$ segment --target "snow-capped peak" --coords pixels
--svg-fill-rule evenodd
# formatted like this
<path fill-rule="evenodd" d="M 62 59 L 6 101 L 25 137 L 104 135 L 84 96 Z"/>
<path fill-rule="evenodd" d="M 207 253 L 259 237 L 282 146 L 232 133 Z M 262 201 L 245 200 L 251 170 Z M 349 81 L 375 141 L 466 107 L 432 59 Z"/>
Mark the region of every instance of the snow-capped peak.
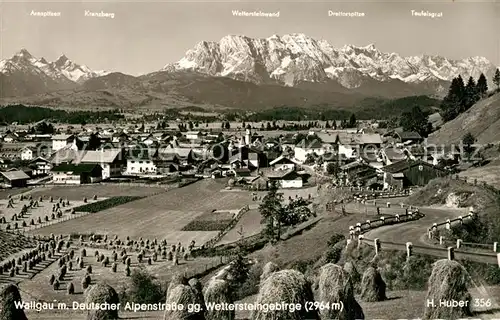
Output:
<path fill-rule="evenodd" d="M 93 71 L 86 66 L 77 64 L 71 61 L 64 53 L 53 62 L 49 62 L 44 58 L 37 59 L 30 54 L 27 50 L 23 48 L 9 59 L 0 60 L 0 73 L 7 74 L 12 74 L 16 72 L 23 72 L 23 74 L 32 74 L 40 76 L 42 74 L 57 82 L 66 82 L 68 83 L 75 82 L 79 83 L 94 77 L 101 76 L 109 73 L 105 71 Z"/>
<path fill-rule="evenodd" d="M 480 73 L 489 74 L 496 69 L 485 57 L 472 57 L 460 60 L 453 60 L 438 56 L 416 56 L 404 57 L 394 53 L 386 53 L 379 51 L 373 43 L 363 46 L 346 45 L 341 48 L 335 48 L 324 40 L 317 40 L 302 33 L 293 33 L 281 36 L 277 35 L 259 39 L 233 35 L 225 36 L 218 42 L 202 42 L 187 52 L 185 56 L 176 63 L 166 65 L 163 70 L 168 71 L 189 69 L 215 76 L 226 76 L 241 80 L 259 83 L 270 81 L 277 81 L 285 85 L 294 85 L 301 81 L 320 82 L 332 79 L 349 88 L 360 86 L 366 80 L 386 81 L 396 79 L 410 83 L 445 80 L 450 81 L 460 73 L 463 77 L 478 77 Z"/>
<path fill-rule="evenodd" d="M 29 52 L 29 51 L 24 48 L 22 48 L 22 49 L 15 54 L 14 54 L 13 58 L 16 57 L 28 59 L 34 58 L 33 57 Z"/>

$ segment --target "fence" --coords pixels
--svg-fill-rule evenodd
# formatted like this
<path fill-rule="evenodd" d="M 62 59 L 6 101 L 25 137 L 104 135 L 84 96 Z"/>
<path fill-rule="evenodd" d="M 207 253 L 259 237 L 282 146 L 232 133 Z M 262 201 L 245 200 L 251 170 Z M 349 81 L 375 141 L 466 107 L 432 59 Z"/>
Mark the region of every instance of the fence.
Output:
<path fill-rule="evenodd" d="M 374 239 L 368 239 L 361 235 L 358 238 L 358 247 L 363 243 L 374 247 L 376 256 L 382 249 L 389 250 L 406 251 L 408 258 L 417 253 L 452 260 L 464 260 L 477 262 L 496 265 L 500 266 L 500 253 L 475 253 L 459 250 L 453 247 L 442 248 L 436 247 L 414 245 L 412 242 L 403 243 L 398 243 L 386 241 L 382 241 L 378 238 Z"/>
<path fill-rule="evenodd" d="M 419 219 L 424 216 L 418 211 L 418 207 L 414 212 L 409 210 L 404 213 L 391 216 L 382 217 L 378 219 L 374 220 L 368 220 L 362 223 L 358 223 L 354 226 L 349 226 L 349 233 L 350 239 L 354 239 L 359 236 L 366 232 L 383 226 L 402 223 Z"/>
<path fill-rule="evenodd" d="M 213 238 L 205 243 L 202 248 L 211 248 L 215 246 L 217 242 L 218 242 L 236 225 L 243 215 L 244 214 L 250 210 L 249 205 L 245 205 L 247 206 L 242 207 L 238 212 L 233 218 L 230 223 Z"/>

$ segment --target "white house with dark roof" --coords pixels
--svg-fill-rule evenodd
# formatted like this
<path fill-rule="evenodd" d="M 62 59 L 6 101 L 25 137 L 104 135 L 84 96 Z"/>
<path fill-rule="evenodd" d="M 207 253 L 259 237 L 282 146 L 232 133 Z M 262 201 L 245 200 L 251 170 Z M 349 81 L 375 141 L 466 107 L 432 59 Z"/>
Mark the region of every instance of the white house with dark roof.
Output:
<path fill-rule="evenodd" d="M 116 177 L 120 176 L 124 167 L 125 161 L 123 154 L 121 149 L 100 149 L 102 150 L 91 151 L 87 151 L 82 158 L 80 162 L 86 164 L 99 164 L 102 169 L 102 179 L 107 179 L 112 177 Z"/>
<path fill-rule="evenodd" d="M 75 136 L 71 134 L 57 134 L 52 136 L 52 151 L 55 152 L 66 147 L 69 144 L 75 139 Z"/>
<path fill-rule="evenodd" d="M 26 161 L 30 161 L 38 157 L 38 150 L 36 146 L 25 146 L 21 151 L 21 160 Z"/>

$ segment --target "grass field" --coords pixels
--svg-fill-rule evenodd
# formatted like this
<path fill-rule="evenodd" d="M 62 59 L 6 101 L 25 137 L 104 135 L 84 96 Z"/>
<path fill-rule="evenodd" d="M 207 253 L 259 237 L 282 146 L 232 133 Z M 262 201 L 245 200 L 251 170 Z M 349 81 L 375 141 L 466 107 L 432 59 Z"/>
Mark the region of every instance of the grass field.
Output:
<path fill-rule="evenodd" d="M 23 250 L 23 249 L 30 248 L 35 246 L 35 242 L 32 240 L 25 237 L 21 235 L 14 234 L 0 230 L 0 262 L 14 254 Z"/>
<path fill-rule="evenodd" d="M 95 195 L 106 198 L 118 196 L 148 196 L 160 193 L 165 192 L 165 188 L 155 187 L 144 187 L 123 185 L 111 184 L 107 185 L 96 184 L 94 185 L 70 186 L 54 186 L 35 189 L 31 192 L 34 198 L 38 198 L 40 196 L 48 197 L 52 196 L 57 198 L 59 197 L 70 200 L 82 200 L 84 197 L 91 198 Z"/>
<path fill-rule="evenodd" d="M 258 209 L 251 209 L 243 215 L 234 228 L 231 229 L 217 244 L 224 244 L 231 243 L 237 241 L 241 238 L 240 232 L 243 231 L 243 237 L 249 237 L 257 234 L 262 231 L 263 227 L 260 222 L 261 222 L 261 217 L 260 213 Z"/>
<path fill-rule="evenodd" d="M 16 195 L 27 192 L 31 190 L 31 188 L 18 188 L 14 189 L 0 189 L 0 199 L 8 199 L 9 195 L 15 196 Z"/>
<path fill-rule="evenodd" d="M 63 207 L 60 203 L 60 208 L 62 212 L 62 217 L 54 219 L 51 218 L 53 213 L 52 209 L 58 200 L 59 199 L 55 198 L 53 204 L 48 197 L 43 197 L 42 202 L 38 202 L 38 207 L 28 209 L 27 213 L 22 217 L 19 216 L 21 210 L 24 205 L 28 206 L 30 202 L 29 200 L 23 200 L 15 199 L 14 201 L 13 208 L 8 208 L 8 200 L 4 199 L 0 200 L 0 218 L 5 217 L 6 220 L 6 224 L 0 224 L 0 229 L 6 229 L 6 226 L 10 224 L 12 229 L 13 224 L 17 222 L 20 229 L 24 221 L 29 229 L 32 219 L 36 226 L 39 226 L 38 219 L 40 219 L 42 223 L 46 223 L 45 217 L 48 217 L 50 222 L 58 221 L 72 216 L 71 211 L 72 209 L 85 204 L 83 200 L 74 200 L 70 201 L 70 204 Z M 104 198 L 98 198 L 97 200 L 89 199 L 88 204 L 95 202 L 105 200 Z M 18 220 L 13 222 L 12 218 L 14 215 L 18 215 Z M 38 201 L 39 198 L 32 199 Z"/>
<path fill-rule="evenodd" d="M 88 233 L 115 235 L 122 239 L 128 236 L 134 238 L 165 239 L 170 242 L 179 242 L 186 244 L 193 240 L 199 245 L 214 237 L 218 232 L 196 231 L 180 231 L 183 227 L 198 216 L 215 209 L 221 211 L 238 209 L 251 202 L 251 194 L 244 192 L 219 192 L 226 185 L 221 181 L 209 179 L 200 181 L 178 189 L 174 189 L 164 193 L 142 199 L 83 217 L 58 224 L 35 230 L 33 233 L 47 235 L 51 234 Z"/>
<path fill-rule="evenodd" d="M 466 177 L 471 180 L 477 179 L 480 183 L 485 182 L 490 185 L 494 186 L 496 188 L 500 188 L 500 160 L 497 159 L 493 161 L 482 167 L 472 168 L 460 173 L 460 177 Z"/>
<path fill-rule="evenodd" d="M 197 217 L 182 228 L 182 231 L 217 231 L 224 230 L 232 221 L 234 216 L 238 210 L 235 210 L 235 212 L 228 211 L 218 212 L 207 212 Z"/>

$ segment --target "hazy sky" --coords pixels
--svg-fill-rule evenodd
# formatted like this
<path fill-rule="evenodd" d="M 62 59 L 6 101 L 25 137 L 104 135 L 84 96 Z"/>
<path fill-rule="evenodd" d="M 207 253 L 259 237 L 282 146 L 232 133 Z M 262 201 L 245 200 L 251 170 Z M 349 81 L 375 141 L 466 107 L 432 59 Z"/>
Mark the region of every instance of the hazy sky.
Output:
<path fill-rule="evenodd" d="M 201 40 L 216 41 L 229 34 L 241 34 L 251 37 L 268 37 L 273 34 L 302 33 L 318 39 L 325 39 L 336 47 L 351 44 L 362 46 L 374 43 L 379 50 L 387 52 L 396 52 L 403 55 L 437 54 L 452 58 L 462 58 L 470 56 L 484 56 L 494 63 L 500 66 L 500 9 L 500 5 L 493 2 L 483 2 L 466 3 L 458 1 L 383 2 L 367 1 L 331 2 L 210 2 L 206 1 L 190 2 L 143 2 L 139 3 L 113 1 L 101 2 L 66 1 L 62 2 L 5 2 L 0 1 L 1 15 L 0 44 L 0 58 L 8 58 L 24 47 L 35 56 L 53 60 L 63 53 L 77 63 L 86 65 L 95 70 L 119 71 L 135 75 L 158 70 L 166 64 L 179 60 L 186 52 Z M 231 10 L 239 10 L 273 12 L 280 11 L 280 18 L 238 17 L 232 16 Z M 328 10 L 364 12 L 366 16 L 361 18 L 328 17 Z M 411 17 L 411 9 L 443 13 L 443 18 Z M 115 14 L 115 18 L 84 17 L 84 10 L 109 12 Z M 61 17 L 30 17 L 32 11 L 61 11 Z"/>

